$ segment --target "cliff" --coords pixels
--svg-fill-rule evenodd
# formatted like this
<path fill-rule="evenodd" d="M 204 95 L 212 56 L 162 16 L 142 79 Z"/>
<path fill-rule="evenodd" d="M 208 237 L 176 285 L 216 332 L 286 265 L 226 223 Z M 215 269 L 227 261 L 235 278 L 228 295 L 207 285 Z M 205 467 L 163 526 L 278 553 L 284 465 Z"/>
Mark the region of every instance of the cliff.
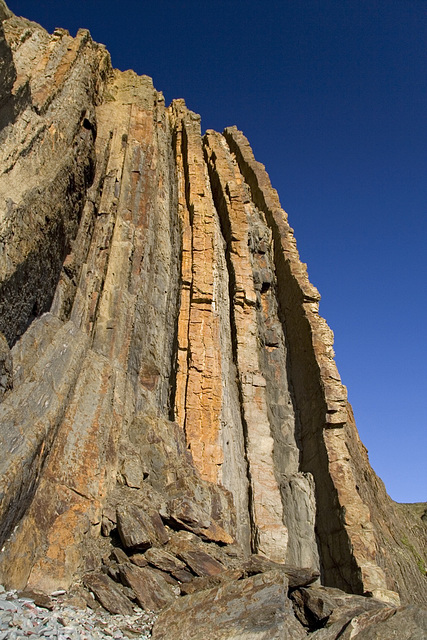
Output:
<path fill-rule="evenodd" d="M 395 504 L 371 468 L 334 361 L 333 334 L 318 313 L 320 297 L 299 258 L 293 233 L 264 167 L 256 161 L 244 135 L 234 127 L 201 135 L 200 118 L 177 99 L 168 108 L 148 77 L 112 69 L 108 52 L 81 29 L 74 39 L 62 28 L 50 35 L 38 25 L 13 15 L 0 0 L 0 333 L 1 540 L 0 581 L 10 587 L 48 593 L 84 583 L 96 593 L 110 552 L 136 554 L 149 582 L 147 564 L 163 567 L 140 556 L 146 548 L 168 550 L 177 582 L 184 585 L 189 575 L 210 576 L 235 571 L 252 557 L 270 559 L 269 573 L 248 572 L 245 581 L 279 571 L 272 583 L 284 586 L 278 566 L 309 568 L 322 585 L 391 604 L 427 601 L 425 508 Z M 107 574 L 136 592 L 134 567 L 121 557 Z"/>

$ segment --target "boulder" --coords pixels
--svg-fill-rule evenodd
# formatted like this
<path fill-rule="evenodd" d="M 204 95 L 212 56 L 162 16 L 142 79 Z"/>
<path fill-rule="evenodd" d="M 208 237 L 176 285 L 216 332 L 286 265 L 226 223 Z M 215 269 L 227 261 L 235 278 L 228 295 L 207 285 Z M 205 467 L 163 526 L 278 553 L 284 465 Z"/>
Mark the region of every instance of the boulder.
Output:
<path fill-rule="evenodd" d="M 185 562 L 196 575 L 201 576 L 216 576 L 224 571 L 225 567 L 213 557 L 204 551 L 195 549 L 196 550 L 183 551 L 179 554 L 179 558 Z"/>
<path fill-rule="evenodd" d="M 144 555 L 144 557 L 150 564 L 163 571 L 171 573 L 185 568 L 185 563 L 178 559 L 174 556 L 163 549 L 155 548 L 150 548 Z"/>
<path fill-rule="evenodd" d="M 227 582 L 240 579 L 242 575 L 242 571 L 236 570 L 227 570 L 215 576 L 197 577 L 187 583 L 181 584 L 180 589 L 182 594 L 186 595 L 197 592 L 213 588 Z"/>
<path fill-rule="evenodd" d="M 348 620 L 337 621 L 330 626 L 319 630 L 309 635 L 310 640 L 386 640 L 390 639 L 403 640 L 425 640 L 427 625 L 427 609 L 414 606 L 406 606 L 395 609 L 391 607 L 365 612 Z"/>
<path fill-rule="evenodd" d="M 102 573 L 92 573 L 84 576 L 83 581 L 84 585 L 92 592 L 103 607 L 108 611 L 113 614 L 131 615 L 134 613 L 132 604 L 125 594 L 124 595 L 119 586 L 109 577 Z"/>
<path fill-rule="evenodd" d="M 281 571 L 286 574 L 289 582 L 289 587 L 293 589 L 294 588 L 308 585 L 316 581 L 319 577 L 319 573 L 317 569 L 309 568 L 301 568 L 275 562 L 259 554 L 252 554 L 249 559 L 246 560 L 243 565 L 246 575 L 253 575 L 271 570 Z"/>
<path fill-rule="evenodd" d="M 154 544 L 164 544 L 168 541 L 169 536 L 158 513 L 154 512 L 148 513 L 138 506 L 131 504 L 117 506 L 117 527 L 122 542 L 125 547 L 129 549 L 146 549 L 150 547 Z"/>
<path fill-rule="evenodd" d="M 230 640 L 235 637 L 241 640 L 301 640 L 306 637 L 306 632 L 294 616 L 291 604 L 287 596 L 288 583 L 285 575 L 279 572 L 273 571 L 224 584 L 214 588 L 185 596 L 179 599 L 161 613 L 153 628 L 152 635 L 153 640 L 170 640 L 172 634 L 174 640 Z"/>
<path fill-rule="evenodd" d="M 369 597 L 346 593 L 338 589 L 317 585 L 310 585 L 312 586 L 297 589 L 291 592 L 290 596 L 293 602 L 296 615 L 302 624 L 311 630 L 315 630 L 328 625 L 329 626 L 339 621 L 346 621 L 367 611 L 376 611 L 382 609 L 387 608 L 387 604 Z"/>
<path fill-rule="evenodd" d="M 134 565 L 121 565 L 120 570 L 120 575 L 123 582 L 133 590 L 138 603 L 143 609 L 151 611 L 156 611 L 160 610 L 169 604 L 174 600 L 175 596 L 170 585 L 158 574 L 145 567 L 141 568 Z"/>
<path fill-rule="evenodd" d="M 176 526 L 189 530 L 206 540 L 226 544 L 233 544 L 234 538 L 221 527 L 217 522 L 213 521 L 203 508 L 194 500 L 194 495 L 186 495 L 170 500 L 167 506 L 170 521 Z"/>

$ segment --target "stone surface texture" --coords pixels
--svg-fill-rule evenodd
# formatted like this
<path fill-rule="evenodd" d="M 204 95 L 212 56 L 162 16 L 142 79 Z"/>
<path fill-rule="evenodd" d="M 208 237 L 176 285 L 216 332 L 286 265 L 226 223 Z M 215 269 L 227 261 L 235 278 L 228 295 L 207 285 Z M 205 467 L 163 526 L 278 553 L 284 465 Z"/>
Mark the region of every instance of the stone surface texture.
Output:
<path fill-rule="evenodd" d="M 179 98 L 168 107 L 148 76 L 113 70 L 107 49 L 93 42 L 88 31 L 81 29 L 73 39 L 64 28 L 49 34 L 37 24 L 13 15 L 0 0 L 0 450 L 0 580 L 6 587 L 48 594 L 58 590 L 88 589 L 113 614 L 129 615 L 133 607 L 164 609 L 153 631 L 155 638 L 169 637 L 172 621 L 179 621 L 181 637 L 302 638 L 309 634 L 319 638 L 381 637 L 375 629 L 414 628 L 415 639 L 426 618 L 406 605 L 426 603 L 426 505 L 394 504 L 371 467 L 334 361 L 333 334 L 318 312 L 320 297 L 299 258 L 293 232 L 263 165 L 256 161 L 248 141 L 236 127 L 201 134 L 200 119 Z M 213 631 L 212 621 L 232 631 Z M 348 607 L 336 589 L 353 599 Z"/>
<path fill-rule="evenodd" d="M 157 640 L 168 640 L 172 627 L 174 637 L 178 640 L 224 640 L 234 638 L 245 640 L 275 640 L 284 639 L 301 640 L 306 637 L 306 632 L 296 619 L 290 606 L 287 596 L 287 584 L 284 575 L 268 572 L 237 582 L 229 583 L 194 594 L 183 596 L 161 614 L 154 626 L 152 637 Z"/>

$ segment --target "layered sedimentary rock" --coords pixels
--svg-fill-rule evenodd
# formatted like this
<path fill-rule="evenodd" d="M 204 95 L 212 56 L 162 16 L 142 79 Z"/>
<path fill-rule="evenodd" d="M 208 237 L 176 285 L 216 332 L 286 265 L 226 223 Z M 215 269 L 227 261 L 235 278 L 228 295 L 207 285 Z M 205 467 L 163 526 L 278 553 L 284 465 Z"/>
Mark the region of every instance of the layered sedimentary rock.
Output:
<path fill-rule="evenodd" d="M 333 334 L 318 312 L 320 298 L 299 258 L 293 233 L 263 166 L 256 162 L 246 137 L 234 127 L 201 135 L 200 118 L 177 99 L 168 108 L 148 77 L 112 69 L 108 53 L 82 29 L 74 39 L 63 29 L 48 35 L 40 26 L 12 15 L 0 1 L 0 347 L 1 529 L 0 580 L 12 587 L 41 590 L 70 589 L 78 580 L 102 594 L 112 579 L 145 598 L 142 583 L 157 580 L 159 593 L 169 593 L 156 571 L 165 572 L 181 585 L 226 570 L 242 575 L 244 559 L 254 553 L 275 562 L 319 571 L 322 584 L 387 602 L 426 601 L 424 508 L 393 504 L 371 468 L 334 361 Z M 112 547 L 127 552 L 109 568 L 108 580 L 98 573 Z M 268 593 L 272 575 L 247 582 L 248 593 Z M 273 589 L 283 615 L 289 610 L 281 578 Z M 229 567 L 221 549 L 229 546 L 240 562 Z M 237 587 L 208 586 L 236 597 Z M 128 555 L 139 570 L 127 568 Z"/>

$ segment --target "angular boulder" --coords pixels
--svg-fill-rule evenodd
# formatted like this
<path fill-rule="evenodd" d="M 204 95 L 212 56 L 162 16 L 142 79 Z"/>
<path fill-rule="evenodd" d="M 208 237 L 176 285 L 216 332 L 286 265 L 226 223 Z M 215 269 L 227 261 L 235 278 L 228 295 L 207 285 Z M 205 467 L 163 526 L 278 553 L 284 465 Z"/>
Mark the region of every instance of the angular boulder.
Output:
<path fill-rule="evenodd" d="M 94 573 L 85 575 L 83 581 L 85 586 L 92 592 L 103 607 L 108 611 L 113 614 L 131 615 L 134 613 L 132 604 L 128 598 L 123 594 L 119 586 L 110 578 L 104 574 L 100 573 Z"/>
<path fill-rule="evenodd" d="M 117 507 L 117 526 L 120 537 L 123 544 L 126 548 L 135 550 L 146 549 L 150 547 L 154 544 L 164 544 L 168 541 L 169 537 L 167 532 L 158 513 L 154 512 L 150 513 L 145 512 L 142 508 L 136 505 L 126 504 Z"/>
<path fill-rule="evenodd" d="M 153 640 L 170 640 L 172 629 L 174 640 L 229 640 L 234 637 L 243 640 L 301 640 L 306 637 L 306 632 L 294 616 L 291 604 L 287 597 L 288 582 L 285 576 L 278 572 L 273 571 L 229 583 L 204 591 L 182 597 L 161 613 L 153 628 L 152 636 Z"/>
<path fill-rule="evenodd" d="M 157 611 L 163 608 L 172 602 L 175 597 L 170 585 L 157 573 L 145 567 L 141 568 L 134 565 L 122 565 L 120 568 L 120 575 L 123 582 L 132 589 L 135 594 L 138 603 L 144 610 Z"/>
<path fill-rule="evenodd" d="M 376 599 L 359 595 L 351 594 L 346 593 L 338 589 L 316 585 L 310 585 L 309 587 L 296 589 L 290 594 L 296 615 L 302 624 L 312 630 L 328 625 L 329 626 L 341 620 L 346 621 L 368 611 L 376 611 L 381 609 L 388 608 L 386 604 Z"/>

